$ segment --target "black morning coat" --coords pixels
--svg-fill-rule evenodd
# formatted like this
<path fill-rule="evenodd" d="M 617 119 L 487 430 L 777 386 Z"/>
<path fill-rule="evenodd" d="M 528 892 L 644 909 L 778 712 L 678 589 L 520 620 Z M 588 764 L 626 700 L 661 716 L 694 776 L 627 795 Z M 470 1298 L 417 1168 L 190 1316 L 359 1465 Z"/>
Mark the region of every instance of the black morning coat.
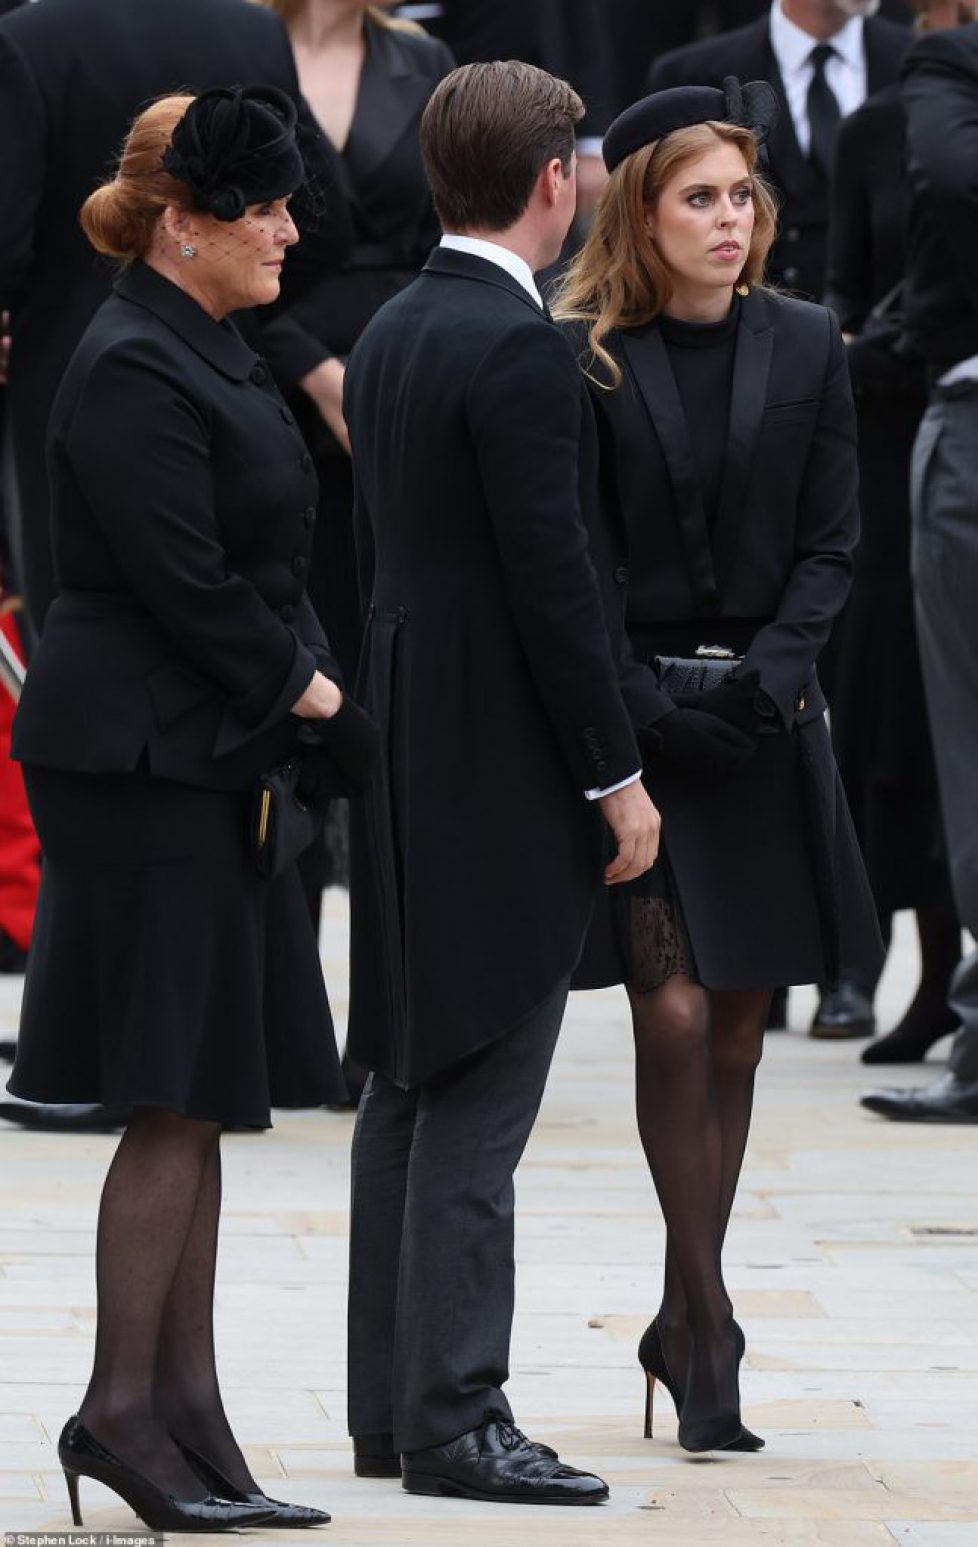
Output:
<path fill-rule="evenodd" d="M 356 531 L 369 618 L 359 688 L 381 730 L 383 772 L 364 808 L 371 872 L 353 877 L 350 1048 L 355 1058 L 405 1087 L 418 1085 L 512 1029 L 569 975 L 579 956 L 600 881 L 604 823 L 584 791 L 613 785 L 638 770 L 641 761 L 621 693 L 601 595 L 580 493 L 596 476 L 597 442 L 583 378 L 565 341 L 518 282 L 486 259 L 437 248 L 421 276 L 376 316 L 352 354 L 345 384 L 357 487 Z"/>
<path fill-rule="evenodd" d="M 339 681 L 339 673 L 303 588 L 315 511 L 316 483 L 310 456 L 268 370 L 229 323 L 216 323 L 189 296 L 149 267 L 137 262 L 120 278 L 115 293 L 96 313 L 69 366 L 51 413 L 49 444 L 54 549 L 61 588 L 32 661 L 14 724 L 13 756 L 26 763 L 92 774 L 128 773 L 144 761 L 158 777 L 210 788 L 243 791 L 293 750 L 299 721 L 288 712 L 318 669 Z"/>
<path fill-rule="evenodd" d="M 19 500 L 11 521 L 21 560 L 18 577 L 33 624 L 39 628 L 54 591 L 44 450 L 48 414 L 66 366 L 91 317 L 112 288 L 113 264 L 93 251 L 78 224 L 78 211 L 91 190 L 109 175 L 133 117 L 152 100 L 167 93 L 258 82 L 282 88 L 298 102 L 307 126 L 312 124 L 299 92 L 292 49 L 279 16 L 246 0 L 47 0 L 19 8 L 0 22 L 0 305 L 12 312 L 14 345 L 7 402 Z M 325 217 L 291 254 L 283 278 L 283 293 L 294 294 L 309 270 L 316 273 L 343 257 L 351 239 L 344 208 L 333 194 Z M 329 149 L 319 136 L 317 159 L 324 191 L 335 181 Z"/>
<path fill-rule="evenodd" d="M 784 87 L 770 42 L 770 19 L 768 14 L 749 25 L 666 54 L 654 62 L 646 85 L 649 92 L 682 85 L 722 86 L 723 77 L 733 74 L 744 82 L 762 78 L 770 83 L 779 97 L 780 111 L 768 143 L 768 175 L 781 197 L 779 232 L 768 263 L 772 282 L 810 299 L 821 300 L 825 286 L 826 247 L 829 212 L 828 179 L 801 153 Z M 912 35 L 906 28 L 877 17 L 864 22 L 864 42 L 867 70 L 867 94 L 873 94 L 896 81 Z"/>

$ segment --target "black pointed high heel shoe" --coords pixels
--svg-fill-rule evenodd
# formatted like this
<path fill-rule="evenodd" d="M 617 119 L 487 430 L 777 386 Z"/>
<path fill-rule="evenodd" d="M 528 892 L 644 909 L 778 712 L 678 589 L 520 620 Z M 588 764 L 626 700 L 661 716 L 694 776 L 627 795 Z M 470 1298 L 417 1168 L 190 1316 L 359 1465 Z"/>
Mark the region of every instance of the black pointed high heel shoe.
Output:
<path fill-rule="evenodd" d="M 638 1356 L 647 1380 L 644 1438 L 652 1439 L 653 1398 L 656 1381 L 663 1385 L 672 1399 L 678 1415 L 681 1411 L 683 1400 L 682 1393 L 674 1383 L 667 1366 L 656 1321 L 653 1321 L 644 1333 L 639 1345 Z M 765 1440 L 742 1425 L 740 1434 L 726 1443 L 706 1447 L 741 1453 L 754 1453 L 764 1448 Z M 742 1329 L 735 1323 L 739 1359 L 743 1357 L 746 1345 Z"/>
<path fill-rule="evenodd" d="M 75 1527 L 83 1525 L 79 1499 L 79 1477 L 86 1476 L 98 1481 L 118 1495 L 151 1530 L 158 1532 L 215 1532 L 260 1524 L 269 1520 L 273 1512 L 267 1504 L 263 1508 L 214 1496 L 198 1501 L 178 1500 L 122 1461 L 96 1439 L 75 1416 L 67 1422 L 59 1440 L 58 1454 L 64 1471 Z"/>
<path fill-rule="evenodd" d="M 272 1499 L 259 1490 L 249 1493 L 237 1487 L 214 1465 L 192 1447 L 175 1436 L 171 1436 L 194 1471 L 204 1484 L 220 1497 L 266 1510 L 266 1524 L 281 1528 L 307 1528 L 328 1524 L 332 1518 L 329 1513 L 314 1507 Z"/>

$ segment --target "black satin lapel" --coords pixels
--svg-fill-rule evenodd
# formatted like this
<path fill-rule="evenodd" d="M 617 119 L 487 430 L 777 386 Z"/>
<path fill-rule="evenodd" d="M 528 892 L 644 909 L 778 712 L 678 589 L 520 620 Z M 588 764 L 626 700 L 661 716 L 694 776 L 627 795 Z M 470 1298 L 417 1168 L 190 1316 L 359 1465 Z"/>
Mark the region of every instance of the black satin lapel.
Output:
<path fill-rule="evenodd" d="M 666 348 L 658 328 L 653 326 L 639 336 L 626 331 L 622 333 L 624 351 L 657 434 L 673 487 L 682 544 L 691 586 L 698 607 L 708 613 L 719 609 L 719 595 L 715 577 L 709 530 L 706 519 L 701 483 L 698 477 L 686 420 Z"/>
<path fill-rule="evenodd" d="M 357 180 L 369 175 L 391 154 L 425 104 L 432 89 L 433 81 L 415 72 L 397 44 L 396 35 L 384 33 L 367 21 L 367 50 L 363 65 L 355 112 L 344 154 Z"/>
<path fill-rule="evenodd" d="M 765 314 L 766 308 L 762 297 L 753 293 L 743 301 L 734 366 L 726 459 L 713 542 L 714 561 L 721 598 L 729 583 L 736 562 L 742 525 L 746 512 L 749 488 L 762 427 L 773 351 L 774 331 Z"/>

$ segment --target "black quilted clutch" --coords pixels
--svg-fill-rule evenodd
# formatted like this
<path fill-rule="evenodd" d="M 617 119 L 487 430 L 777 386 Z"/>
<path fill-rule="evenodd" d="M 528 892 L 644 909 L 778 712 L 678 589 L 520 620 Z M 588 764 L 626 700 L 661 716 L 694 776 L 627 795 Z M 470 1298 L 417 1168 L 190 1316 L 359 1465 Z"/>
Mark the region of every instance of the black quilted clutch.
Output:
<path fill-rule="evenodd" d="M 719 646 L 700 646 L 693 657 L 656 656 L 652 664 L 661 688 L 673 699 L 695 695 L 720 686 L 741 662 L 743 658 Z"/>

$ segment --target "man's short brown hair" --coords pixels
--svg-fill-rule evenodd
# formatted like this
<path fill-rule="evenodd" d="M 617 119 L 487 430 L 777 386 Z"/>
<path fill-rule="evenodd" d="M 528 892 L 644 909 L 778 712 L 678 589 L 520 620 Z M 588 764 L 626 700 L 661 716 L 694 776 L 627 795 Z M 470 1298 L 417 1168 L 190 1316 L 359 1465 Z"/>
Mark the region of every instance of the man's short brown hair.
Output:
<path fill-rule="evenodd" d="M 506 230 L 524 214 L 539 174 L 550 161 L 558 158 L 568 176 L 573 158 L 576 126 L 584 115 L 583 102 L 571 86 L 536 67 L 516 61 L 463 65 L 443 79 L 430 99 L 421 123 L 421 148 L 439 219 L 446 229 Z"/>

